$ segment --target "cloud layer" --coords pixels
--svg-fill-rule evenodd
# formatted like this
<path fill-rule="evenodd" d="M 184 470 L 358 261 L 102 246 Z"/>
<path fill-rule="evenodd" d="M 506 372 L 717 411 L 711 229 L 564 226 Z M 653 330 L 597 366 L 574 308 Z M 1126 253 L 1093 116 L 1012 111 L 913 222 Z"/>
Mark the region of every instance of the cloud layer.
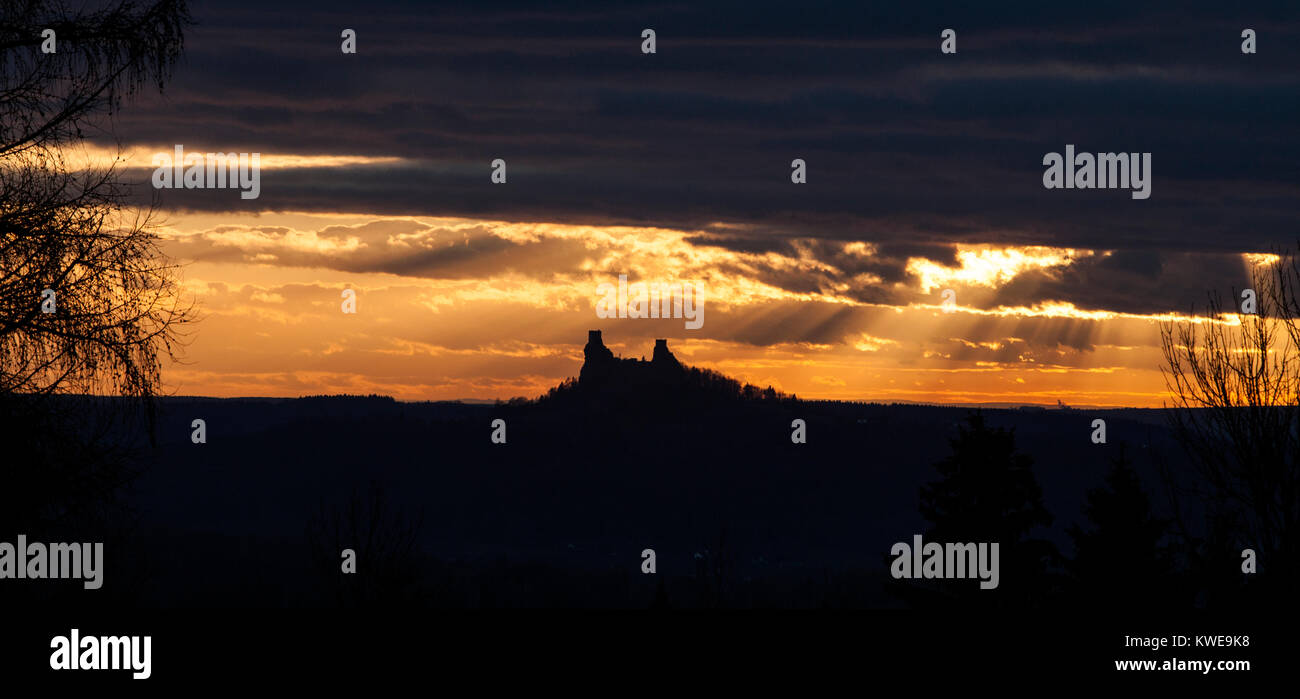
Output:
<path fill-rule="evenodd" d="M 264 153 L 261 198 L 243 201 L 232 191 L 166 190 L 159 200 L 174 217 L 169 250 L 199 273 L 215 327 L 246 314 L 288 327 L 331 312 L 343 283 L 358 284 L 390 320 L 331 342 L 392 358 L 387 379 L 344 362 L 323 336 L 291 334 L 321 386 L 328 376 L 366 377 L 407 396 L 512 396 L 575 372 L 573 348 L 593 322 L 589 287 L 625 272 L 635 278 L 697 279 L 712 296 L 704 332 L 682 341 L 702 360 L 793 390 L 840 396 L 958 397 L 1067 390 L 1105 402 L 1158 402 L 1154 321 L 1248 284 L 1243 255 L 1295 244 L 1299 215 L 1300 7 L 1266 2 L 1244 11 L 1203 1 L 1162 9 L 1106 2 L 1066 8 L 1043 3 L 801 6 L 775 2 L 707 4 L 376 3 L 371 5 L 237 2 L 199 8 L 184 60 L 165 96 L 141 98 L 116 117 L 114 129 L 127 148 Z M 1124 190 L 1046 190 L 1042 157 L 1069 144 L 1081 151 L 1152 153 L 1152 198 L 1134 201 Z M 646 323 L 619 330 L 629 352 L 668 328 Z M 269 354 L 226 369 L 280 372 L 291 370 Z M 148 200 L 148 168 L 134 160 L 124 171 Z M 1242 55 L 1240 32 L 1248 26 L 1258 34 L 1258 54 Z M 957 30 L 958 54 L 940 54 L 940 30 Z M 338 50 L 344 27 L 358 32 L 358 54 Z M 942 315 L 940 293 L 952 289 L 962 311 Z M 790 183 L 794 158 L 807 161 L 807 184 Z M 657 31 L 657 53 L 640 53 L 644 28 Z M 508 183 L 489 181 L 495 158 L 507 161 Z M 1132 369 L 1143 378 L 1110 382 L 1106 373 Z"/>

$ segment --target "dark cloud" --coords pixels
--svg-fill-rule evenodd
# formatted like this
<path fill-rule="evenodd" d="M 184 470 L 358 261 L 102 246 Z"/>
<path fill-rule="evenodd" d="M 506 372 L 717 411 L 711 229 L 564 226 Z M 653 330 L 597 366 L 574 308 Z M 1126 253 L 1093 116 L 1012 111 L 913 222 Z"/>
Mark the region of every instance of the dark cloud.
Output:
<path fill-rule="evenodd" d="M 704 231 L 720 220 L 742 228 L 688 238 L 691 243 L 748 252 L 789 254 L 794 240 L 829 241 L 803 248 L 846 275 L 875 274 L 886 286 L 853 292 L 862 300 L 898 301 L 887 285 L 904 279 L 909 256 L 951 264 L 956 244 L 1040 245 L 1115 251 L 1067 270 L 1026 275 L 998 294 L 1008 304 L 1058 297 L 1092 309 L 1182 308 L 1234 274 L 1233 253 L 1268 250 L 1297 236 L 1300 169 L 1300 7 L 1291 2 L 1261 3 L 1247 10 L 1204 1 L 1151 9 L 1113 1 L 1074 6 L 1035 2 L 910 4 L 670 3 L 233 3 L 199 5 L 184 61 L 164 97 L 139 99 L 116 118 L 117 135 L 127 141 L 270 153 L 347 154 L 400 157 L 402 164 L 264 171 L 260 200 L 241 200 L 234 191 L 163 191 L 164 207 L 221 211 L 296 210 L 669 226 Z M 1082 151 L 1152 152 L 1154 179 L 1150 200 L 1134 201 L 1126 191 L 1044 190 L 1041 157 L 1070 143 Z M 433 272 L 473 259 L 530 268 L 503 240 L 485 239 L 476 247 L 420 251 L 397 264 L 361 257 L 357 269 Z M 767 281 L 791 290 L 817 290 L 837 274 L 770 272 Z M 878 246 L 872 260 L 846 258 L 837 242 L 866 241 Z M 1241 55 L 1239 32 L 1248 25 L 1259 33 L 1259 54 Z M 494 157 L 508 160 L 509 184 L 491 185 L 488 165 Z M 359 54 L 341 55 L 339 34 L 344 26 L 358 30 Z M 939 30 L 957 29 L 959 54 L 940 55 Z M 790 160 L 808 161 L 808 185 L 790 184 Z M 659 53 L 640 54 L 640 30 L 658 31 Z"/>
<path fill-rule="evenodd" d="M 1107 310 L 1126 313 L 1149 314 L 1170 310 L 1188 312 L 1194 307 L 1205 308 L 1208 293 L 1217 292 L 1226 296 L 1250 285 L 1247 267 L 1239 255 L 1168 253 L 1146 251 L 1117 251 L 1110 256 L 1079 259 L 1069 266 L 1023 273 L 1001 288 L 987 303 L 991 306 L 1030 306 L 1043 299 L 1067 301 L 1084 310 Z"/>

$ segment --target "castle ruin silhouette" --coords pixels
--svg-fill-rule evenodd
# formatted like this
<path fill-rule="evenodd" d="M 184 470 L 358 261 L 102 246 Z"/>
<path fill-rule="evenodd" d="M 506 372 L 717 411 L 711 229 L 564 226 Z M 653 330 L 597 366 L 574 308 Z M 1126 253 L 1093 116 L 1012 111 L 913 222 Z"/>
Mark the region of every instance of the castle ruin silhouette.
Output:
<path fill-rule="evenodd" d="M 647 361 L 641 359 L 616 357 L 611 350 L 604 345 L 601 330 L 589 330 L 588 341 L 584 348 L 584 362 L 579 377 L 579 385 L 589 389 L 605 387 L 613 383 L 630 385 L 677 383 L 684 373 L 684 368 L 668 348 L 666 339 L 656 339 L 651 360 Z"/>

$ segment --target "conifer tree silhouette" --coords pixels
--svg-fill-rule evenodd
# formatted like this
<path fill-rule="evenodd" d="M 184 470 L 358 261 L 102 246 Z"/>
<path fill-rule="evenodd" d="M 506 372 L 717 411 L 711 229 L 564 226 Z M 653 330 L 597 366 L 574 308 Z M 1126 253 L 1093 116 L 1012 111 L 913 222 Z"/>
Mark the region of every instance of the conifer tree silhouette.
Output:
<path fill-rule="evenodd" d="M 1078 586 L 1077 593 L 1080 603 L 1098 608 L 1129 607 L 1147 607 L 1172 603 L 1182 598 L 1181 592 L 1172 586 L 1173 559 L 1163 543 L 1169 526 L 1167 521 L 1154 517 L 1150 500 L 1126 454 L 1125 443 L 1119 443 L 1119 455 L 1114 459 L 1105 480 L 1105 487 L 1088 491 L 1084 512 L 1092 526 L 1088 530 L 1076 524 L 1067 529 L 1076 549 L 1075 558 L 1066 565 Z"/>
<path fill-rule="evenodd" d="M 1031 538 L 1031 531 L 1038 526 L 1048 526 L 1054 520 L 1043 504 L 1041 489 L 1032 472 L 1032 458 L 1016 450 L 1014 430 L 987 426 L 982 412 L 971 413 L 955 438 L 950 439 L 952 454 L 934 465 L 941 478 L 920 488 L 920 513 L 933 524 L 924 536 L 929 543 L 999 543 L 999 587 L 983 591 L 972 580 L 942 581 L 942 585 L 926 586 L 934 594 L 908 595 L 914 604 L 953 604 L 984 606 L 1024 606 L 1038 603 L 1051 591 L 1050 567 L 1059 556 L 1051 543 Z"/>

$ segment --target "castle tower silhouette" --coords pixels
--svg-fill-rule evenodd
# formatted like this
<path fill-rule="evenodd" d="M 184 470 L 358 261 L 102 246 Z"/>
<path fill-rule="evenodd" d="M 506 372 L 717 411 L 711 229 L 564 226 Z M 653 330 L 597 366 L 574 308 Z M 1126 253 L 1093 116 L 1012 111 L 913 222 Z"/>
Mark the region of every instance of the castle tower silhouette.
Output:
<path fill-rule="evenodd" d="M 680 362 L 675 357 L 668 348 L 666 339 L 656 339 L 652 357 L 651 364 L 657 366 L 663 365 L 674 366 L 680 366 Z"/>
<path fill-rule="evenodd" d="M 613 354 L 603 343 L 601 330 L 589 330 L 588 341 L 584 349 L 584 368 L 587 364 L 596 363 L 602 363 L 606 360 L 613 360 Z"/>

